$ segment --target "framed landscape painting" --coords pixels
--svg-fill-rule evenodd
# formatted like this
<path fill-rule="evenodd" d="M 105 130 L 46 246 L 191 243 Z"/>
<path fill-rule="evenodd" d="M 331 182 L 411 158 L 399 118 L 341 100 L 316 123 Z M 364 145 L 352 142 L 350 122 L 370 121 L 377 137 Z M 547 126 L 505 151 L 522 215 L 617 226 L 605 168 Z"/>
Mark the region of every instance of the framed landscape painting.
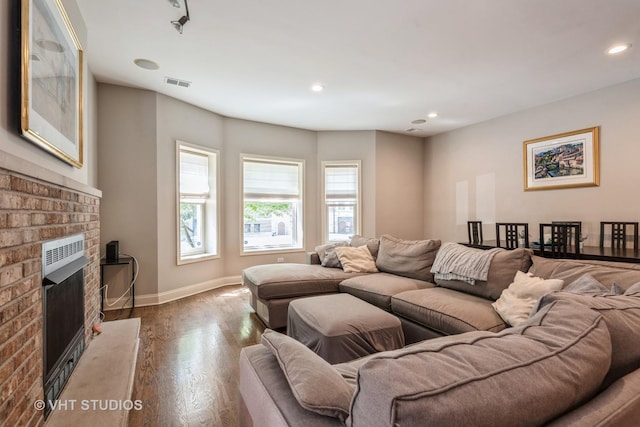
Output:
<path fill-rule="evenodd" d="M 83 162 L 83 52 L 75 32 L 60 0 L 21 0 L 21 132 L 25 138 L 68 163 L 76 167 L 81 167 Z"/>
<path fill-rule="evenodd" d="M 599 127 L 595 127 L 531 140 L 523 142 L 524 158 L 524 191 L 594 186 L 599 186 Z"/>

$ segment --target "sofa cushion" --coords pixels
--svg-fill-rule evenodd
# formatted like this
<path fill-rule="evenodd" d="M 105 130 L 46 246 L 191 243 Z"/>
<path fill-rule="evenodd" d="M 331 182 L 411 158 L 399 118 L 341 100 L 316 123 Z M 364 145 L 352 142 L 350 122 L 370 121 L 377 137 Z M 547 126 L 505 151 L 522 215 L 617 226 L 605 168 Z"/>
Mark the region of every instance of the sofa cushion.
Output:
<path fill-rule="evenodd" d="M 640 264 L 607 262 L 562 260 L 539 257 L 534 255 L 532 258 L 532 265 L 530 271 L 536 276 L 546 278 L 554 278 L 563 279 L 567 285 L 571 283 L 588 272 L 592 276 L 606 287 L 610 289 L 614 282 L 622 289 L 626 290 L 634 284 L 640 282 Z"/>
<path fill-rule="evenodd" d="M 435 279 L 435 283 L 439 286 L 457 290 L 474 295 L 480 296 L 494 301 L 499 298 L 503 290 L 507 288 L 512 282 L 517 271 L 527 272 L 531 265 L 531 251 L 523 248 L 520 248 L 512 250 L 499 252 L 495 254 L 490 265 L 488 275 L 486 281 L 476 280 L 474 285 L 458 280 L 449 280 Z"/>
<path fill-rule="evenodd" d="M 354 389 L 332 366 L 299 342 L 283 334 L 267 329 L 263 334 L 261 340 L 262 344 L 269 348 L 276 357 L 296 399 L 301 406 L 308 410 L 324 415 L 335 417 L 344 420 L 348 416 L 350 402 L 353 395 Z"/>
<path fill-rule="evenodd" d="M 339 284 L 340 291 L 348 293 L 387 311 L 391 311 L 391 297 L 401 292 L 419 289 L 434 288 L 432 283 L 410 278 L 384 273 L 364 275 L 345 280 Z"/>
<path fill-rule="evenodd" d="M 381 353 L 370 359 L 359 368 L 356 389 L 347 426 L 389 425 L 449 426 L 453 425 L 512 426 L 542 425 L 570 409 L 590 399 L 597 390 L 606 373 L 611 358 L 611 343 L 602 316 L 575 303 L 557 302 L 519 326 L 498 333 L 478 332 L 427 341 L 399 350 Z"/>
<path fill-rule="evenodd" d="M 505 328 L 506 324 L 493 308 L 490 300 L 449 289 L 436 287 L 434 288 L 402 292 L 393 296 L 391 300 L 391 307 L 393 313 L 445 335 L 452 335 L 472 331 L 480 330 L 496 332 Z"/>
<path fill-rule="evenodd" d="M 435 258 L 437 252 L 441 244 L 441 240 L 403 240 L 387 235 L 382 235 L 380 239 L 380 246 L 376 262 L 377 267 L 380 271 L 429 282 L 433 282 L 433 276 L 430 270 Z"/>
<path fill-rule="evenodd" d="M 526 273 L 518 271 L 511 285 L 503 291 L 499 299 L 492 303 L 493 307 L 500 316 L 505 322 L 513 326 L 517 326 L 527 320 L 534 306 L 539 299 L 546 294 L 561 289 L 563 285 L 563 281 L 559 279 L 544 279 L 534 276 L 530 273 Z"/>
<path fill-rule="evenodd" d="M 359 273 L 347 273 L 340 269 L 326 268 L 319 265 L 284 263 L 268 264 L 255 266 L 244 269 L 242 273 L 243 283 L 248 286 L 252 293 L 261 299 L 267 300 L 279 298 L 286 298 L 338 292 L 338 284 L 343 280 L 357 275 Z"/>
<path fill-rule="evenodd" d="M 378 255 L 380 242 L 379 238 L 370 238 L 364 237 L 360 235 L 353 235 L 350 242 L 350 246 L 355 247 L 359 247 L 363 245 L 366 245 L 374 259 L 376 259 Z"/>
<path fill-rule="evenodd" d="M 336 247 L 335 250 L 343 270 L 348 273 L 374 273 L 378 272 L 375 261 L 366 245 L 363 245 L 359 247 Z"/>
<path fill-rule="evenodd" d="M 605 381 L 605 386 L 636 369 L 640 369 L 640 296 L 601 295 L 593 294 L 581 294 L 562 291 L 549 294 L 542 298 L 538 305 L 538 309 L 555 301 L 567 301 L 579 303 L 602 315 L 610 333 L 612 345 L 612 357 L 610 370 Z"/>

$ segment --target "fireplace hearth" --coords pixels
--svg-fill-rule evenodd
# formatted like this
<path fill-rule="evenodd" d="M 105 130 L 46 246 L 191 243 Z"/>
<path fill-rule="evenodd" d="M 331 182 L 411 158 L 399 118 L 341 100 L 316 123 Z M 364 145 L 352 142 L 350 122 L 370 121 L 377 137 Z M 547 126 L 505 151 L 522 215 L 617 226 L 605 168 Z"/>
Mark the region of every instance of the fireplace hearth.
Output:
<path fill-rule="evenodd" d="M 46 242 L 42 246 L 43 289 L 43 368 L 45 399 L 46 403 L 45 419 L 52 409 L 52 403 L 58 398 L 84 350 L 84 266 L 90 262 L 84 255 L 84 233 Z"/>

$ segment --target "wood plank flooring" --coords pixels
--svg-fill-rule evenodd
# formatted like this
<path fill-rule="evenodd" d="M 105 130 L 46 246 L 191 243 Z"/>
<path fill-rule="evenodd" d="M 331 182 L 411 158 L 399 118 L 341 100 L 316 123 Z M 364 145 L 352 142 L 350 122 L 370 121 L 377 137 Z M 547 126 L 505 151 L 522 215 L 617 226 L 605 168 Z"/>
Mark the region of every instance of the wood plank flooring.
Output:
<path fill-rule="evenodd" d="M 239 376 L 238 365 L 240 348 L 259 342 L 264 326 L 249 307 L 249 291 L 240 285 L 224 287 L 158 306 L 145 307 L 106 312 L 105 321 L 131 317 L 141 317 L 140 345 L 132 399 L 142 401 L 143 409 L 139 411 L 131 410 L 129 418 L 129 427 L 146 426 L 238 426 L 237 416 L 239 399 L 237 384 Z"/>

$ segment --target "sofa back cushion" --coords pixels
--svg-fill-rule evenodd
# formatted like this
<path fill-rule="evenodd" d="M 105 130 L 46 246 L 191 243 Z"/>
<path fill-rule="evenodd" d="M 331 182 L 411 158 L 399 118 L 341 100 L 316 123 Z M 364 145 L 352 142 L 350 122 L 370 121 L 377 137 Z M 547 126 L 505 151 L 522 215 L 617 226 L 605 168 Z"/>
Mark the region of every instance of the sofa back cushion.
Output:
<path fill-rule="evenodd" d="M 498 299 L 502 293 L 513 281 L 517 271 L 527 272 L 531 265 L 531 251 L 523 248 L 519 248 L 512 250 L 499 252 L 495 254 L 490 265 L 487 280 L 485 281 L 476 280 L 474 285 L 458 280 L 448 280 L 436 279 L 435 282 L 438 286 L 456 290 L 489 299 L 494 300 Z"/>
<path fill-rule="evenodd" d="M 350 242 L 350 246 L 355 247 L 359 247 L 365 245 L 367 246 L 374 260 L 377 258 L 380 244 L 380 240 L 376 238 L 370 238 L 364 237 L 360 235 L 353 235 Z"/>
<path fill-rule="evenodd" d="M 537 307 L 540 308 L 555 301 L 569 301 L 579 303 L 602 315 L 610 333 L 612 346 L 612 356 L 611 365 L 603 386 L 607 386 L 619 378 L 635 370 L 640 368 L 640 295 L 635 296 L 591 294 L 577 294 L 572 292 L 560 291 L 545 295 L 540 301 Z"/>
<path fill-rule="evenodd" d="M 532 258 L 532 265 L 530 271 L 536 276 L 547 278 L 552 278 L 563 279 L 566 284 L 570 284 L 585 274 L 588 273 L 601 283 L 609 290 L 615 282 L 623 291 L 640 281 L 640 264 L 624 263 L 602 263 L 585 261 L 561 260 L 545 258 L 533 255 Z"/>
<path fill-rule="evenodd" d="M 377 267 L 380 271 L 429 282 L 433 282 L 433 276 L 430 270 L 435 258 L 437 252 L 441 244 L 441 240 L 405 240 L 386 235 L 382 235 L 380 239 L 380 245 L 376 262 Z"/>
<path fill-rule="evenodd" d="M 601 315 L 578 304 L 559 301 L 549 305 L 521 326 L 507 329 L 498 333 L 476 332 L 422 342 L 396 351 L 382 353 L 370 359 L 359 368 L 356 389 L 347 426 L 398 425 L 442 426 L 449 425 L 542 425 L 570 409 L 590 399 L 599 387 L 608 370 L 611 354 L 611 343 L 607 329 Z"/>

